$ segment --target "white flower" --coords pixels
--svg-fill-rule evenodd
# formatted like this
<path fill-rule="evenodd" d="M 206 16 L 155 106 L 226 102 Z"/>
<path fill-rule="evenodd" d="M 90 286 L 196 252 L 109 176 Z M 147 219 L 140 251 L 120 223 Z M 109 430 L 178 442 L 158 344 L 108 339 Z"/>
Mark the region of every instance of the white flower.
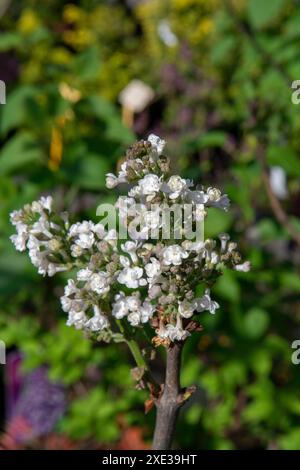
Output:
<path fill-rule="evenodd" d="M 78 271 L 77 275 L 77 279 L 80 281 L 88 281 L 92 275 L 93 274 L 91 270 L 87 268 L 86 268 Z"/>
<path fill-rule="evenodd" d="M 119 100 L 123 107 L 129 109 L 135 113 L 139 113 L 143 111 L 146 107 L 151 102 L 154 97 L 154 92 L 151 87 L 150 87 L 142 81 L 137 79 L 132 79 L 121 92 L 119 96 Z"/>
<path fill-rule="evenodd" d="M 44 208 L 46 211 L 51 212 L 52 209 L 53 199 L 51 196 L 46 196 L 48 197 L 41 197 L 40 200 L 36 201 L 33 202 L 31 206 L 32 211 L 38 213 L 42 214 Z"/>
<path fill-rule="evenodd" d="M 41 197 L 39 201 L 42 207 L 50 212 L 51 212 L 52 208 L 53 200 L 52 196 L 48 196 L 46 197 Z"/>
<path fill-rule="evenodd" d="M 185 318 L 189 318 L 193 316 L 194 310 L 195 310 L 193 304 L 187 301 L 188 300 L 182 300 L 184 301 L 180 301 L 179 304 L 178 310 L 181 316 Z"/>
<path fill-rule="evenodd" d="M 121 264 L 123 268 L 129 268 L 130 266 L 130 259 L 127 257 L 123 255 L 120 255 L 119 258 L 120 264 Z"/>
<path fill-rule="evenodd" d="M 166 143 L 165 140 L 162 139 L 158 136 L 154 134 L 150 134 L 148 137 L 148 141 L 151 143 L 152 147 L 157 153 L 159 155 L 162 153 Z"/>
<path fill-rule="evenodd" d="M 69 313 L 67 323 L 66 321 L 67 326 L 73 326 L 77 329 L 83 329 L 86 323 L 87 319 L 87 318 L 84 311 L 77 312 L 71 311 Z"/>
<path fill-rule="evenodd" d="M 92 274 L 90 281 L 90 286 L 92 290 L 100 295 L 106 294 L 110 289 L 110 285 L 111 281 L 110 275 L 107 272 L 101 271 L 97 273 Z"/>
<path fill-rule="evenodd" d="M 154 305 L 147 301 L 145 301 L 142 305 L 139 311 L 140 313 L 141 322 L 144 323 L 148 322 L 151 317 L 152 317 L 155 310 L 156 309 Z"/>
<path fill-rule="evenodd" d="M 90 221 L 82 221 L 84 222 L 74 224 L 70 227 L 69 232 L 69 238 L 75 238 L 74 242 L 78 246 L 83 249 L 89 249 L 93 246 L 95 239 L 94 233 L 95 225 Z M 76 249 L 74 255 L 76 257 Z"/>
<path fill-rule="evenodd" d="M 129 310 L 131 311 L 135 311 L 139 309 L 141 305 L 141 302 L 139 297 L 137 296 L 139 295 L 134 295 L 126 297 L 126 302 Z"/>
<path fill-rule="evenodd" d="M 186 194 L 186 200 L 190 202 L 193 202 L 198 205 L 199 204 L 200 205 L 204 204 L 204 205 L 208 202 L 209 198 L 209 196 L 202 190 L 188 190 Z"/>
<path fill-rule="evenodd" d="M 115 246 L 116 244 L 117 238 L 118 240 L 117 231 L 114 229 L 110 229 L 107 233 L 104 238 L 104 241 L 108 241 L 108 242 L 111 246 Z"/>
<path fill-rule="evenodd" d="M 227 194 L 222 195 L 221 191 L 219 189 L 210 187 L 207 189 L 208 203 L 209 206 L 219 208 L 225 211 L 227 211 L 230 205 L 230 202 L 228 197 Z"/>
<path fill-rule="evenodd" d="M 200 312 L 208 310 L 211 314 L 215 314 L 215 309 L 219 308 L 219 304 L 211 299 L 210 296 L 210 290 L 206 288 L 205 294 L 203 297 L 194 300 L 194 308 L 198 311 L 196 312 Z"/>
<path fill-rule="evenodd" d="M 235 265 L 234 269 L 237 271 L 246 272 L 250 271 L 251 267 L 251 263 L 248 261 L 244 262 L 243 264 L 239 264 Z"/>
<path fill-rule="evenodd" d="M 195 211 L 195 220 L 199 222 L 204 220 L 207 214 L 204 207 L 205 207 L 204 204 L 196 204 Z"/>
<path fill-rule="evenodd" d="M 82 248 L 78 245 L 75 244 L 71 245 L 71 253 L 72 257 L 77 258 L 75 257 L 79 257 L 81 256 L 83 252 L 83 248 Z"/>
<path fill-rule="evenodd" d="M 153 279 L 160 275 L 161 273 L 161 265 L 159 261 L 156 258 L 152 257 L 150 258 L 150 262 L 145 265 L 145 270 L 148 278 L 150 278 L 153 283 Z"/>
<path fill-rule="evenodd" d="M 113 303 L 112 314 L 115 318 L 120 319 L 121 319 L 126 316 L 129 312 L 129 308 L 128 303 L 125 296 L 123 292 L 120 292 L 122 293 L 116 295 L 115 298 L 115 303 Z"/>
<path fill-rule="evenodd" d="M 139 325 L 141 321 L 141 317 L 139 312 L 138 311 L 134 311 L 129 314 L 127 318 L 131 326 L 135 326 Z"/>
<path fill-rule="evenodd" d="M 115 208 L 118 209 L 118 213 L 120 222 L 124 225 L 127 226 L 128 222 L 128 218 L 132 216 L 134 217 L 137 215 L 136 208 L 137 207 L 135 199 L 132 197 L 126 197 L 120 196 L 115 204 Z"/>
<path fill-rule="evenodd" d="M 158 285 L 151 285 L 148 291 L 148 297 L 151 299 L 155 299 L 161 295 L 161 287 Z"/>
<path fill-rule="evenodd" d="M 183 329 L 182 325 L 182 321 L 180 316 L 178 313 L 177 318 L 176 324 L 175 326 L 171 324 L 166 325 L 166 328 L 168 337 L 172 342 L 177 341 L 184 341 L 190 334 L 187 330 Z"/>
<path fill-rule="evenodd" d="M 142 188 L 138 185 L 134 186 L 129 190 L 128 195 L 131 198 L 137 198 L 141 196 L 142 192 Z"/>
<path fill-rule="evenodd" d="M 41 272 L 40 270 L 38 271 L 39 273 L 44 275 L 46 274 L 50 277 L 54 276 L 55 274 L 59 272 L 63 272 L 68 270 L 68 267 L 64 265 L 61 265 L 53 263 L 49 263 L 47 268 L 46 272 Z"/>
<path fill-rule="evenodd" d="M 190 183 L 186 180 L 177 175 L 174 175 L 169 178 L 167 185 L 169 192 L 169 198 L 171 199 L 175 199 L 177 198 L 185 191 L 189 184 Z"/>
<path fill-rule="evenodd" d="M 146 174 L 140 181 L 139 179 L 138 185 L 141 191 L 142 196 L 143 195 L 152 195 L 159 191 L 160 189 L 160 184 L 161 186 L 160 180 L 158 176 L 154 174 Z"/>
<path fill-rule="evenodd" d="M 221 253 L 225 253 L 227 249 L 227 245 L 230 238 L 230 236 L 226 233 L 222 233 L 218 236 L 221 242 Z"/>
<path fill-rule="evenodd" d="M 178 245 L 170 245 L 163 250 L 163 263 L 166 265 L 172 265 L 170 264 L 177 265 L 181 265 L 182 261 L 182 259 L 184 259 L 188 257 L 188 252 L 183 249 Z"/>
<path fill-rule="evenodd" d="M 133 263 L 136 263 L 138 260 L 138 258 L 136 254 L 136 251 L 139 246 L 138 242 L 136 241 L 128 241 L 123 244 L 122 243 L 121 248 L 124 252 L 129 254 Z"/>
<path fill-rule="evenodd" d="M 35 235 L 39 235 L 42 234 L 48 237 L 49 239 L 53 237 L 53 232 L 52 234 L 50 224 L 47 218 L 43 215 L 39 218 L 39 220 L 34 223 L 31 228 L 30 233 Z"/>
<path fill-rule="evenodd" d="M 126 161 L 121 164 L 121 170 L 119 171 L 118 178 L 118 183 L 126 183 L 127 181 L 127 161 Z"/>
<path fill-rule="evenodd" d="M 82 299 L 73 299 L 66 295 L 62 297 L 61 298 L 61 303 L 63 311 L 68 312 L 79 312 L 84 311 L 86 310 L 88 306 L 84 300 Z"/>
<path fill-rule="evenodd" d="M 168 332 L 163 322 L 160 319 L 159 329 L 158 327 L 155 331 L 158 336 L 162 339 L 167 339 L 168 337 Z"/>
<path fill-rule="evenodd" d="M 139 267 L 135 267 L 133 268 L 124 268 L 120 273 L 117 278 L 118 282 L 125 285 L 129 288 L 136 288 L 140 286 L 146 285 L 146 280 L 142 278 L 143 274 L 143 269 Z"/>
<path fill-rule="evenodd" d="M 23 218 L 24 218 L 23 214 L 23 210 L 22 209 L 20 210 L 16 210 L 11 212 L 10 215 L 10 220 L 13 225 L 18 229 L 18 227 L 20 224 L 22 225 Z M 23 224 L 25 227 L 26 225 L 23 222 Z"/>
<path fill-rule="evenodd" d="M 69 237 L 75 237 L 81 234 L 87 233 L 88 234 L 94 230 L 94 224 L 90 221 L 81 221 L 83 222 L 78 222 L 72 225 L 69 230 Z"/>
<path fill-rule="evenodd" d="M 95 225 L 94 225 L 92 231 L 101 239 L 105 238 L 108 235 L 103 225 L 104 224 L 99 223 Z"/>
<path fill-rule="evenodd" d="M 78 246 L 84 249 L 89 249 L 93 246 L 95 239 L 94 235 L 91 231 L 90 233 L 81 233 L 75 242 Z"/>
<path fill-rule="evenodd" d="M 28 238 L 28 231 L 26 226 L 22 224 L 21 223 L 18 227 L 18 233 L 11 236 L 10 239 L 13 243 L 18 251 L 25 251 Z"/>
<path fill-rule="evenodd" d="M 147 211 L 142 211 L 141 218 L 141 222 L 142 230 L 148 232 L 149 230 L 153 231 L 161 227 L 162 225 L 161 209 L 158 207 L 153 207 L 155 208 L 151 208 L 151 210 Z"/>
<path fill-rule="evenodd" d="M 188 331 L 170 324 L 168 324 L 167 326 L 166 324 L 167 336 L 172 342 L 177 341 L 184 341 L 190 334 Z"/>
<path fill-rule="evenodd" d="M 177 45 L 178 44 L 178 40 L 177 36 L 173 33 L 172 29 L 171 29 L 169 21 L 165 19 L 164 19 L 159 22 L 157 29 L 158 33 L 158 34 L 164 43 L 169 47 L 173 47 Z"/>
<path fill-rule="evenodd" d="M 185 240 L 182 244 L 182 246 L 185 250 L 190 251 L 194 251 L 198 253 L 204 250 L 204 242 L 200 241 L 196 242 L 192 242 L 189 240 Z"/>
<path fill-rule="evenodd" d="M 103 315 L 98 306 L 94 306 L 94 316 L 89 319 L 85 324 L 85 328 L 95 332 L 95 331 L 99 331 L 104 329 L 108 327 L 109 323 L 107 317 Z"/>
<path fill-rule="evenodd" d="M 66 286 L 65 287 L 65 295 L 68 296 L 69 296 L 78 292 L 78 288 L 77 288 L 75 283 L 73 279 L 69 279 Z"/>
<path fill-rule="evenodd" d="M 215 251 L 212 251 L 210 261 L 211 264 L 218 264 L 220 260 L 219 254 Z"/>
<path fill-rule="evenodd" d="M 99 331 L 104 329 L 108 327 L 109 325 L 109 323 L 106 317 L 102 315 L 103 316 L 97 315 L 95 315 L 87 321 L 85 325 L 85 328 L 87 328 L 91 330 L 92 331 Z"/>
<path fill-rule="evenodd" d="M 106 186 L 108 189 L 112 189 L 116 187 L 119 183 L 119 181 L 116 175 L 112 174 L 113 173 L 109 173 L 107 174 L 106 175 Z"/>

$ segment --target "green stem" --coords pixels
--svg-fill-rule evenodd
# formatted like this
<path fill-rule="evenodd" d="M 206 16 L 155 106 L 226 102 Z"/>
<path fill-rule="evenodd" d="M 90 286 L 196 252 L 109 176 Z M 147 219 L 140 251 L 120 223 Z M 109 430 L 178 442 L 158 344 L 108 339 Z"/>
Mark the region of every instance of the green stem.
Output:
<path fill-rule="evenodd" d="M 145 371 L 148 369 L 146 362 L 143 356 L 139 347 L 139 346 L 135 340 L 126 340 L 126 344 L 127 343 L 132 354 L 135 360 L 138 367 L 143 367 Z"/>
<path fill-rule="evenodd" d="M 121 332 L 124 336 L 124 338 L 133 356 L 138 367 L 142 367 L 146 370 L 148 370 L 148 368 L 145 360 L 140 349 L 138 344 L 135 340 L 131 338 L 129 340 L 128 335 L 126 329 L 120 320 L 116 320 L 116 322 Z"/>

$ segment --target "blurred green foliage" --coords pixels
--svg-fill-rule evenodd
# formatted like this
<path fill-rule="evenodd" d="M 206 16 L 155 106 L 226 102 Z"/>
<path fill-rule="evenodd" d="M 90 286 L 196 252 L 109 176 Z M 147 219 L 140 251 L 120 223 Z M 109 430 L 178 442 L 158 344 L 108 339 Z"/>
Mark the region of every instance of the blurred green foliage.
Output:
<path fill-rule="evenodd" d="M 65 5 L 58 1 L 21 0 L 8 2 L 7 12 L 1 17 L 0 50 L 4 61 L 13 61 L 6 79 L 8 92 L 7 104 L 0 109 L 0 311 L 1 339 L 24 352 L 26 369 L 47 362 L 51 379 L 62 381 L 68 388 L 70 407 L 58 428 L 77 439 L 93 438 L 104 444 L 117 442 L 121 434 L 120 417 L 129 425 L 147 426 L 146 437 L 151 435 L 154 414 L 143 415 L 144 393 L 133 390 L 129 372 L 131 360 L 122 345 L 105 347 L 91 344 L 78 332 L 66 327 L 58 300 L 62 288 L 37 276 L 25 256 L 15 253 L 8 239 L 12 231 L 8 219 L 9 212 L 45 192 L 52 192 L 63 209 L 69 209 L 78 217 L 94 217 L 97 204 L 110 197 L 104 189 L 104 174 L 116 166 L 124 148 L 134 139 L 134 133 L 123 125 L 117 98 L 120 91 L 133 78 L 142 79 L 155 90 L 156 98 L 149 108 L 135 118 L 134 131 L 144 137 L 153 129 L 166 138 L 175 169 L 203 184 L 220 186 L 232 199 L 232 211 L 226 215 L 212 213 L 207 222 L 206 236 L 214 236 L 222 230 L 239 240 L 244 257 L 251 260 L 253 268 L 247 275 L 228 271 L 217 283 L 215 293 L 222 309 L 214 316 L 203 314 L 204 331 L 187 341 L 182 376 L 183 385 L 197 384 L 198 391 L 182 412 L 176 435 L 176 446 L 182 448 L 217 449 L 300 449 L 300 369 L 291 362 L 291 342 L 300 337 L 300 248 L 274 216 L 263 184 L 260 152 L 264 154 L 268 166 L 279 166 L 286 172 L 288 196 L 281 204 L 300 234 L 300 108 L 291 103 L 291 82 L 300 78 L 300 4 L 292 0 L 227 0 L 154 0 L 135 2 L 80 0 Z M 171 47 L 166 44 L 157 30 L 162 21 L 167 21 L 178 42 Z M 162 361 L 159 350 L 154 365 L 157 375 L 161 375 Z"/>

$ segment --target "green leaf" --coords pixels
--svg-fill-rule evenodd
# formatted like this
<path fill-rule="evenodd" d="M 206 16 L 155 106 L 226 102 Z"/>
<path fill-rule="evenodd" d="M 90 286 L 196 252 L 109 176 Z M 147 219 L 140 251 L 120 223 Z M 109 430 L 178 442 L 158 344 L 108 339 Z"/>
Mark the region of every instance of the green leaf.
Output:
<path fill-rule="evenodd" d="M 252 307 L 246 314 L 244 318 L 244 323 L 245 333 L 249 338 L 253 339 L 257 339 L 263 335 L 267 329 L 269 324 L 269 318 L 268 313 L 264 310 L 258 307 Z"/>
<path fill-rule="evenodd" d="M 199 137 L 192 140 L 187 140 L 186 142 L 187 150 L 189 151 L 200 150 L 205 148 L 216 147 L 222 147 L 226 141 L 227 135 L 224 131 L 219 130 L 210 131 L 202 134 Z"/>
<path fill-rule="evenodd" d="M 233 215 L 229 212 L 224 212 L 219 209 L 213 208 L 209 208 L 207 217 L 205 219 L 204 224 L 204 228 L 205 238 L 212 238 L 216 236 L 220 233 L 228 231 L 232 223 L 233 219 Z"/>
<path fill-rule="evenodd" d="M 131 144 L 134 140 L 134 135 L 132 131 L 121 122 L 120 116 L 115 107 L 110 103 L 98 95 L 93 95 L 88 97 L 86 101 L 90 108 L 90 112 L 97 117 L 104 121 L 106 125 L 106 137 L 120 142 L 124 144 Z"/>
<path fill-rule="evenodd" d="M 74 62 L 74 73 L 79 79 L 83 81 L 95 79 L 99 72 L 100 66 L 100 59 L 98 47 L 94 46 L 95 47 L 90 47 L 77 56 Z"/>
<path fill-rule="evenodd" d="M 282 272 L 280 275 L 280 283 L 283 287 L 289 289 L 287 290 L 294 291 L 300 293 L 300 277 L 297 273 L 289 272 Z"/>
<path fill-rule="evenodd" d="M 110 164 L 105 157 L 98 156 L 92 154 L 85 156 L 83 155 L 81 160 L 77 163 L 77 167 L 76 171 L 72 174 L 72 182 L 76 184 L 82 188 L 94 190 L 99 189 L 105 188 L 105 176 L 110 170 Z"/>
<path fill-rule="evenodd" d="M 226 270 L 222 276 L 218 279 L 214 289 L 217 294 L 223 298 L 234 303 L 239 302 L 240 296 L 240 286 L 237 280 L 236 275 L 232 271 Z"/>
<path fill-rule="evenodd" d="M 23 36 L 16 32 L 6 32 L 8 33 L 1 34 L 0 37 L 0 51 L 7 51 L 7 50 L 15 48 L 21 45 L 23 41 Z"/>
<path fill-rule="evenodd" d="M 255 27 L 259 28 L 264 26 L 276 18 L 279 14 L 284 5 L 284 0 L 249 0 L 248 5 L 248 12 L 249 18 L 251 22 Z"/>
<path fill-rule="evenodd" d="M 296 177 L 296 176 L 300 177 L 300 170 L 299 157 L 295 151 L 289 147 L 279 146 L 270 146 L 267 151 L 267 158 L 269 165 L 280 166 L 286 171 L 289 176 Z"/>
<path fill-rule="evenodd" d="M 6 100 L 6 105 L 2 107 L 2 117 L 0 121 L 0 132 L 3 136 L 12 129 L 17 127 L 21 124 L 23 124 L 26 118 L 26 109 L 27 103 L 36 93 L 36 88 L 32 86 L 27 85 L 23 85 L 16 88 L 13 92 L 9 94 Z"/>
<path fill-rule="evenodd" d="M 6 175 L 12 172 L 18 171 L 30 163 L 41 161 L 43 157 L 43 154 L 41 150 L 37 145 L 33 136 L 27 132 L 24 131 L 17 134 L 11 139 L 9 140 L 0 153 L 0 175 Z"/>
<path fill-rule="evenodd" d="M 278 441 L 280 449 L 285 450 L 299 450 L 300 436 L 300 429 L 295 428 L 290 431 L 285 435 L 284 435 L 278 439 Z"/>

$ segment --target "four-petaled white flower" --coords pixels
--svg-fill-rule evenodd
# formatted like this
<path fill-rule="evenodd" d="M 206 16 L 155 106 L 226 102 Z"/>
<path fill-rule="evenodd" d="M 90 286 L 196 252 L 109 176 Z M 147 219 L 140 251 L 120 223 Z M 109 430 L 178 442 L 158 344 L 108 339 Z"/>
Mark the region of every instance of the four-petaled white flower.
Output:
<path fill-rule="evenodd" d="M 143 269 L 139 267 L 132 267 L 134 268 L 127 267 L 129 268 L 124 268 L 119 274 L 117 279 L 120 284 L 124 284 L 125 285 L 129 288 L 137 288 L 140 286 L 144 286 L 148 283 L 147 282 L 142 276 L 143 276 Z"/>
<path fill-rule="evenodd" d="M 177 199 L 186 189 L 189 185 L 190 183 L 189 181 L 184 179 L 177 175 L 172 175 L 169 179 L 167 183 L 167 186 L 169 190 L 169 198 L 172 199 Z"/>
<path fill-rule="evenodd" d="M 100 295 L 105 295 L 108 291 L 109 293 L 111 280 L 109 274 L 105 272 L 101 272 L 97 273 L 93 273 L 90 279 L 90 282 L 91 290 L 99 294 Z"/>
<path fill-rule="evenodd" d="M 156 259 L 156 258 L 152 257 L 150 258 L 150 262 L 145 265 L 145 269 L 148 279 L 149 277 L 152 283 L 154 279 L 160 275 L 162 271 L 160 262 Z"/>
<path fill-rule="evenodd" d="M 195 309 L 192 303 L 186 300 L 182 300 L 184 301 L 180 301 L 178 305 L 178 310 L 181 316 L 185 318 L 189 318 L 193 316 Z"/>
<path fill-rule="evenodd" d="M 162 153 L 166 143 L 165 140 L 161 139 L 161 138 L 154 134 L 150 134 L 147 140 L 151 143 L 152 147 L 157 153 L 159 155 Z"/>
<path fill-rule="evenodd" d="M 146 174 L 141 180 L 140 179 L 138 184 L 140 191 L 141 195 L 152 195 L 156 193 L 160 190 L 161 183 L 159 178 L 157 175 L 153 174 Z"/>
<path fill-rule="evenodd" d="M 116 187 L 119 183 L 119 181 L 116 175 L 112 174 L 113 173 L 109 173 L 107 174 L 106 175 L 106 186 L 108 189 L 112 189 Z"/>
<path fill-rule="evenodd" d="M 248 261 L 244 262 L 245 263 L 235 265 L 235 270 L 237 271 L 246 272 L 250 271 L 251 267 L 251 263 Z"/>
<path fill-rule="evenodd" d="M 197 312 L 208 311 L 212 314 L 215 314 L 215 310 L 219 308 L 219 304 L 211 299 L 210 296 L 210 290 L 206 289 L 204 296 L 200 298 L 194 300 L 194 306 L 196 311 L 197 309 Z"/>
<path fill-rule="evenodd" d="M 182 248 L 178 245 L 170 245 L 163 250 L 163 263 L 166 265 L 181 265 L 183 259 L 186 259 L 188 256 L 188 252 Z"/>
<path fill-rule="evenodd" d="M 86 328 L 94 332 L 103 330 L 109 326 L 109 323 L 107 317 L 100 311 L 99 307 L 95 305 L 94 308 L 94 316 L 89 319 L 85 324 L 85 328 Z"/>

